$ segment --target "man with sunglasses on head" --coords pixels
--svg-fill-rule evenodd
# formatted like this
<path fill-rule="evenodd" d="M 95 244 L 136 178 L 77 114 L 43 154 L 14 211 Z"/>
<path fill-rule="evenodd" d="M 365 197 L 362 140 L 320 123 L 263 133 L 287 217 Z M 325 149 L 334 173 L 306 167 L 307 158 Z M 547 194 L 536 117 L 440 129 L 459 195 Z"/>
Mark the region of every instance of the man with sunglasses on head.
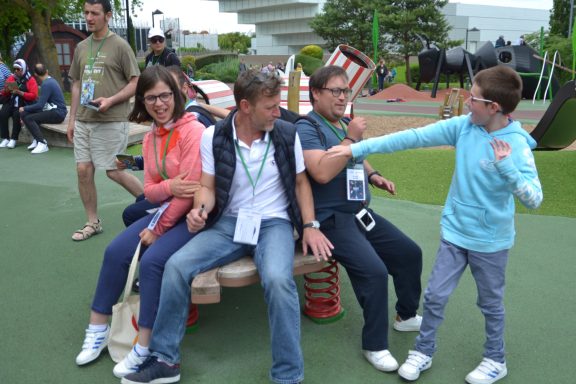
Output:
<path fill-rule="evenodd" d="M 310 185 L 306 175 L 301 145 L 294 125 L 280 120 L 280 94 L 282 81 L 278 77 L 251 70 L 240 74 L 234 85 L 234 95 L 237 109 L 203 133 L 201 146 L 202 164 L 201 189 L 194 196 L 194 207 L 187 216 L 188 230 L 199 233 L 171 257 L 165 267 L 162 283 L 160 302 L 150 345 L 151 357 L 143 363 L 139 372 L 124 376 L 122 384 L 161 383 L 174 383 L 180 381 L 180 343 L 184 335 L 191 294 L 191 282 L 198 274 L 239 259 L 248 254 L 252 255 L 260 276 L 268 311 L 272 364 L 269 376 L 273 382 L 281 384 L 296 384 L 304 380 L 304 365 L 300 342 L 300 311 L 297 288 L 293 278 L 294 246 L 294 228 L 299 232 L 304 252 L 312 252 L 317 258 L 327 260 L 331 253 L 331 244 L 317 228 Z"/>
<path fill-rule="evenodd" d="M 158 27 L 154 27 L 149 30 L 148 36 L 151 52 L 145 57 L 145 68 L 156 65 L 160 65 L 168 67 L 174 65 L 181 66 L 181 63 L 176 53 L 172 50 L 166 47 L 165 36 L 162 30 Z"/>
<path fill-rule="evenodd" d="M 140 73 L 134 53 L 128 43 L 109 29 L 108 23 L 112 16 L 111 0 L 84 0 L 84 15 L 90 36 L 78 44 L 69 73 L 73 80 L 71 95 L 70 117 L 67 132 L 68 140 L 74 144 L 74 152 L 77 168 L 79 193 L 87 216 L 87 223 L 72 235 L 72 239 L 76 241 L 85 240 L 103 231 L 97 210 L 97 192 L 94 178 L 96 169 L 105 169 L 108 177 L 120 185 L 133 195 L 137 196 L 143 193 L 143 185 L 137 177 L 130 173 L 118 169 L 115 162 L 117 154 L 124 153 L 128 144 L 129 126 L 127 118 L 130 112 L 130 98 L 134 95 L 137 81 Z"/>
<path fill-rule="evenodd" d="M 333 258 L 346 269 L 359 304 L 362 308 L 365 322 L 362 333 L 362 348 L 365 358 L 378 370 L 388 372 L 395 371 L 399 365 L 389 351 L 388 340 L 388 275 L 392 276 L 397 298 L 394 328 L 398 331 L 419 331 L 421 318 L 417 313 L 421 292 L 422 255 L 419 246 L 388 221 L 369 209 L 370 195 L 368 184 L 395 194 L 394 183 L 384 178 L 362 157 L 351 159 L 329 158 L 326 150 L 336 145 L 350 145 L 361 140 L 367 125 L 365 118 L 358 117 L 351 120 L 343 117 L 352 92 L 346 71 L 338 66 L 326 66 L 317 70 L 309 79 L 309 93 L 313 109 L 306 118 L 296 123 L 301 140 L 306 166 L 311 182 L 317 219 L 323 232 L 334 245 Z M 360 188 L 362 193 L 350 193 Z"/>

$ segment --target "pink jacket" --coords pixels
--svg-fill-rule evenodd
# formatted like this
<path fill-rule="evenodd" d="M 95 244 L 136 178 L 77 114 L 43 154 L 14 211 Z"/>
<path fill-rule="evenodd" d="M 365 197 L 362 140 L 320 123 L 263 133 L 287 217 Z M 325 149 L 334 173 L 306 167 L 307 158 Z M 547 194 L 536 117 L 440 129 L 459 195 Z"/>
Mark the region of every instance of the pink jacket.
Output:
<path fill-rule="evenodd" d="M 169 178 L 164 180 L 159 172 L 163 165 L 162 156 L 165 150 L 164 144 L 167 137 L 166 131 L 160 132 L 165 128 L 159 128 L 153 125 L 152 131 L 146 134 L 143 141 L 144 175 L 144 194 L 149 201 L 162 204 L 170 199 L 170 205 L 162 215 L 153 231 L 158 237 L 171 228 L 184 216 L 189 212 L 193 205 L 193 199 L 174 197 L 170 189 L 170 183 L 171 179 L 183 173 L 188 172 L 184 180 L 200 181 L 201 172 L 201 164 L 200 145 L 204 127 L 193 114 L 187 113 L 170 127 L 174 132 L 171 138 L 169 148 L 165 162 L 165 171 Z M 158 157 L 158 162 L 155 158 L 154 141 L 156 142 L 156 150 Z"/>

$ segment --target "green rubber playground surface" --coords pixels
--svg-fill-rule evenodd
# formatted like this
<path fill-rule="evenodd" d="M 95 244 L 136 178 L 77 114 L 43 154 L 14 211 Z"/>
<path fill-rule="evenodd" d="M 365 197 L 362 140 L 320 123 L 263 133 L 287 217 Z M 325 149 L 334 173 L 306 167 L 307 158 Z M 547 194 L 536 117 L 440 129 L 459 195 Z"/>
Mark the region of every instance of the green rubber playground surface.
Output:
<path fill-rule="evenodd" d="M 100 211 L 105 232 L 85 242 L 74 243 L 69 236 L 86 221 L 77 191 L 74 160 L 71 149 L 53 148 L 46 154 L 33 156 L 21 145 L 12 150 L 0 149 L 0 194 L 3 198 L 0 216 L 0 328 L 2 332 L 0 355 L 0 384 L 91 384 L 120 383 L 112 374 L 113 363 L 106 352 L 95 363 L 82 368 L 75 366 L 74 359 L 81 346 L 104 249 L 122 228 L 121 211 L 133 199 L 101 173 L 97 175 Z M 574 218 L 518 214 L 517 219 L 517 243 L 511 252 L 506 293 L 508 374 L 501 384 L 553 383 L 568 384 L 576 382 L 572 371 L 576 316 L 576 263 L 574 257 L 576 222 Z M 200 306 L 200 325 L 196 332 L 185 336 L 182 346 L 182 383 L 237 384 L 267 383 L 271 359 L 266 312 L 260 286 L 224 289 L 221 304 Z M 302 316 L 302 345 L 305 358 L 305 384 L 323 383 L 404 383 L 395 373 L 387 374 L 376 371 L 362 358 L 360 340 L 362 316 L 345 273 L 341 272 L 342 303 L 347 313 L 340 320 L 329 324 L 317 324 Z M 448 304 L 445 322 L 439 332 L 438 351 L 431 369 L 423 374 L 419 382 L 430 384 L 464 383 L 464 378 L 481 360 L 484 320 L 475 305 L 475 287 L 468 271 Z M 441 207 L 376 197 L 373 207 L 417 241 L 424 251 L 424 286 L 430 272 L 438 244 Z M 400 333 L 390 330 L 390 350 L 401 363 L 414 342 L 415 333 Z M 392 287 L 388 305 L 392 319 L 395 299 Z M 297 281 L 302 298 L 303 279 L 298 276 Z"/>

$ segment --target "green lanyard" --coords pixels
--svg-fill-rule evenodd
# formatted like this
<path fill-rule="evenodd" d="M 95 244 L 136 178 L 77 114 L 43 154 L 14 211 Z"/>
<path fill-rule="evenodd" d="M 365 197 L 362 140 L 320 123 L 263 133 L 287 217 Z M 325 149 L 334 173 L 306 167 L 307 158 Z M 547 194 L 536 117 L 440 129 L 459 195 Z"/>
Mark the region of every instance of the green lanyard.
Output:
<path fill-rule="evenodd" d="M 347 131 L 346 126 L 340 119 L 339 122 L 341 128 L 344 132 L 344 136 L 342 136 L 334 126 L 323 116 L 319 114 L 318 114 L 320 117 L 328 126 L 332 131 L 338 138 L 342 142 L 347 135 Z M 353 156 L 350 163 L 355 164 L 356 164 L 356 160 Z"/>
<path fill-rule="evenodd" d="M 253 188 L 253 195 L 254 197 L 255 193 L 256 186 L 261 176 L 266 160 L 270 145 L 271 140 L 270 137 L 269 138 L 264 156 L 255 182 L 253 180 L 241 151 L 239 146 L 238 143 L 238 139 L 235 140 L 235 145 L 243 166 L 251 184 Z"/>
<path fill-rule="evenodd" d="M 158 161 L 158 157 L 156 144 L 156 140 L 154 137 L 153 141 L 153 145 L 156 164 L 156 165 L 158 172 L 164 180 L 170 179 L 169 178 L 166 171 L 166 164 L 165 166 L 168 148 L 170 140 L 175 129 L 171 129 L 165 144 L 164 152 L 162 162 L 162 170 L 160 167 Z"/>
<path fill-rule="evenodd" d="M 91 36 L 90 43 L 90 56 L 88 59 L 89 63 L 90 75 L 92 75 L 92 72 L 94 64 L 99 52 L 107 38 L 110 32 L 109 29 L 106 35 L 102 41 L 101 41 L 99 46 L 98 46 L 96 54 L 92 57 L 92 51 L 93 35 Z"/>
<path fill-rule="evenodd" d="M 320 115 L 319 115 L 321 118 L 328 126 L 339 139 L 340 141 L 344 140 L 345 136 L 347 135 L 347 131 L 346 126 L 340 119 L 339 121 L 339 125 L 340 123 L 341 128 L 344 132 L 344 136 L 341 135 L 337 130 L 324 116 Z"/>

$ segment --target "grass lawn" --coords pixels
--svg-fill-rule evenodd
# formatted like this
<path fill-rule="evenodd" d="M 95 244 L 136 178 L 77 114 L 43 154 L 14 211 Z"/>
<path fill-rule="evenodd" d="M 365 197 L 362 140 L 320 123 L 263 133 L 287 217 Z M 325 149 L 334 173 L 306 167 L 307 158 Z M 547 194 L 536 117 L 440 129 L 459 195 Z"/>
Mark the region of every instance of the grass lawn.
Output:
<path fill-rule="evenodd" d="M 418 149 L 389 154 L 370 155 L 369 160 L 373 167 L 396 184 L 397 196 L 392 196 L 384 191 L 372 188 L 373 195 L 434 205 L 443 205 L 448 192 L 454 165 L 454 151 L 449 149 Z M 540 208 L 536 210 L 528 210 L 517 201 L 516 208 L 517 213 L 524 213 L 555 216 L 576 217 L 576 151 L 536 151 L 534 155 L 544 193 L 544 199 Z M 131 154 L 140 154 L 142 145 L 136 145 L 128 148 L 127 152 Z"/>
<path fill-rule="evenodd" d="M 395 182 L 397 191 L 397 196 L 391 196 L 386 192 L 372 188 L 373 193 L 378 196 L 386 196 L 394 199 L 407 200 L 426 204 L 443 205 L 449 188 L 454 165 L 454 150 L 427 149 L 420 149 L 388 154 L 370 155 L 369 160 L 373 167 L 378 170 L 387 178 Z M 517 213 L 525 213 L 556 216 L 576 217 L 576 206 L 575 202 L 576 190 L 576 151 L 556 151 L 544 152 L 536 151 L 534 155 L 544 193 L 544 199 L 540 208 L 536 210 L 528 210 L 517 201 L 516 207 Z"/>

